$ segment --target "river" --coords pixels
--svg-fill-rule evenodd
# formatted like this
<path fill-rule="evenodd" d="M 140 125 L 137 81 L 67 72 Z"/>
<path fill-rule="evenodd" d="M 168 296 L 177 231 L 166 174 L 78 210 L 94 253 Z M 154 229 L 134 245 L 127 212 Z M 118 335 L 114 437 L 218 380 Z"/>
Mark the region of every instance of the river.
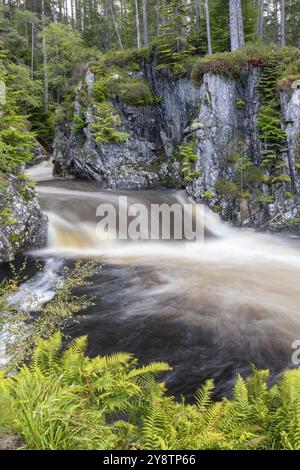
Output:
<path fill-rule="evenodd" d="M 300 338 L 300 243 L 296 237 L 270 235 L 232 228 L 220 221 L 218 216 L 206 211 L 205 241 L 132 241 L 100 240 L 95 236 L 96 210 L 99 203 L 110 203 L 116 206 L 119 196 L 126 196 L 130 202 L 140 202 L 147 206 L 153 203 L 171 203 L 185 200 L 184 191 L 160 189 L 155 190 L 111 191 L 94 182 L 52 178 L 50 165 L 45 162 L 29 171 L 30 177 L 38 181 L 37 189 L 42 207 L 49 217 L 49 231 L 47 248 L 29 252 L 28 271 L 31 277 L 22 294 L 32 291 L 43 295 L 46 302 L 54 296 L 53 285 L 60 273 L 62 266 L 71 264 L 74 259 L 95 259 L 103 268 L 94 276 L 93 285 L 83 291 L 95 297 L 95 305 L 80 315 L 78 322 L 66 325 L 66 333 L 72 336 L 89 335 L 89 354 L 107 354 L 119 351 L 133 352 L 142 363 L 158 360 L 168 361 L 173 368 L 165 378 L 169 392 L 177 396 L 184 394 L 189 400 L 207 378 L 215 379 L 217 397 L 228 394 L 234 382 L 237 372 L 247 376 L 253 363 L 259 368 L 270 368 L 273 382 L 283 370 L 292 366 L 292 343 Z M 44 260 L 43 272 L 36 273 L 34 266 L 35 259 Z"/>

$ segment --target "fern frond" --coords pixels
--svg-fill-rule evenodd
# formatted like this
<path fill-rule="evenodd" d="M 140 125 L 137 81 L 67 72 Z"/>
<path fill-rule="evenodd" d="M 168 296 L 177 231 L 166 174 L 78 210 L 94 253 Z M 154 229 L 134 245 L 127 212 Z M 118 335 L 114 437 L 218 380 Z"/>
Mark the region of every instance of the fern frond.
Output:
<path fill-rule="evenodd" d="M 38 370 L 42 371 L 44 375 L 49 375 L 55 372 L 57 364 L 59 360 L 59 355 L 62 345 L 62 336 L 60 332 L 58 332 L 49 339 L 51 340 L 38 340 L 37 344 L 32 356 L 31 368 L 33 371 Z"/>
<path fill-rule="evenodd" d="M 209 406 L 211 405 L 212 401 L 212 396 L 214 389 L 214 381 L 212 380 L 207 380 L 203 386 L 199 389 L 195 396 L 197 407 L 200 412 L 202 412 L 206 411 Z"/>
<path fill-rule="evenodd" d="M 137 369 L 134 369 L 128 373 L 128 378 L 133 378 L 145 375 L 149 375 L 150 374 L 154 375 L 172 370 L 172 369 L 167 363 L 161 362 L 153 362 L 146 366 L 141 367 Z"/>

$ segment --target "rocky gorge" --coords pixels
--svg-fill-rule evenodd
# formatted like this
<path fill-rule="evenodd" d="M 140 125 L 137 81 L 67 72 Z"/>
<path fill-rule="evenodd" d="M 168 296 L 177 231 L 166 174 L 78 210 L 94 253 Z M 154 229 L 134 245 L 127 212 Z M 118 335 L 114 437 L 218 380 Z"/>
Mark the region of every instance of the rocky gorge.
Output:
<path fill-rule="evenodd" d="M 157 63 L 144 61 L 139 71 L 122 70 L 128 79 L 137 78 L 147 84 L 155 97 L 154 104 L 133 106 L 124 102 L 117 93 L 109 93 L 108 100 L 118 117 L 117 128 L 126 137 L 120 142 L 98 141 L 92 136 L 97 104 L 94 89 L 98 74 L 89 69 L 77 88 L 74 104 L 74 117 L 58 124 L 54 146 L 54 165 L 56 175 L 73 176 L 99 181 L 111 188 L 145 188 L 161 186 L 186 188 L 188 195 L 196 201 L 205 203 L 225 219 L 237 225 L 261 229 L 299 231 L 299 180 L 300 92 L 297 81 L 292 81 L 290 88 L 276 91 L 280 103 L 280 126 L 285 136 L 285 144 L 280 151 L 280 164 L 276 163 L 276 170 L 268 168 L 265 162 L 267 143 L 259 124 L 261 110 L 263 106 L 262 92 L 258 89 L 265 69 L 256 64 L 248 63 L 240 77 L 213 71 L 204 73 L 197 82 L 187 77 L 174 77 L 170 70 L 157 70 Z M 109 81 L 118 81 L 120 72 L 112 67 Z M 78 120 L 82 123 L 78 130 Z"/>
<path fill-rule="evenodd" d="M 197 78 L 189 73 L 175 75 L 171 68 L 161 68 L 157 58 L 153 55 L 151 59 L 119 64 L 109 62 L 104 65 L 88 67 L 76 85 L 75 92 L 68 106 L 63 102 L 61 116 L 58 116 L 53 150 L 54 175 L 98 181 L 110 189 L 145 189 L 162 187 L 184 189 L 194 202 L 205 204 L 235 226 L 249 227 L 264 231 L 283 231 L 299 233 L 300 220 L 299 203 L 300 175 L 300 89 L 298 77 L 287 77 L 279 87 L 277 78 L 269 91 L 274 66 L 270 78 L 267 67 L 258 60 L 247 60 L 237 73 L 229 73 L 222 62 L 222 67 L 205 66 Z M 0 210 L 2 223 L 0 229 L 1 261 L 9 261 L 17 253 L 29 247 L 43 245 L 46 239 L 47 221 L 40 209 L 35 190 L 19 177 L 11 177 L 2 193 Z M 46 159 L 41 146 L 36 146 L 33 163 L 37 163 Z M 264 93 L 265 82 L 269 93 L 267 103 Z M 130 94 L 139 96 L 140 91 L 142 96 L 133 102 Z"/>

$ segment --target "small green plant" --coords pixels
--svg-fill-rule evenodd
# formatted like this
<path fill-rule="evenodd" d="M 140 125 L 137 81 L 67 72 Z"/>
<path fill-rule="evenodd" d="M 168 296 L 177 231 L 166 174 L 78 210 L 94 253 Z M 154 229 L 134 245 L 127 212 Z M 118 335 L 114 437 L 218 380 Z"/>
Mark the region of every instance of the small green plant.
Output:
<path fill-rule="evenodd" d="M 121 101 L 130 106 L 144 106 L 156 104 L 157 100 L 150 88 L 148 83 L 144 80 L 140 78 L 135 77 L 131 77 L 125 73 L 115 73 L 110 75 L 108 79 L 107 86 L 110 94 L 116 95 Z"/>
<path fill-rule="evenodd" d="M 263 204 L 273 204 L 274 202 L 274 197 L 272 195 L 264 194 L 266 193 L 262 193 L 255 196 L 255 202 Z"/>
<path fill-rule="evenodd" d="M 37 184 L 35 181 L 32 180 L 27 182 L 27 187 L 30 189 L 35 189 Z"/>
<path fill-rule="evenodd" d="M 203 198 L 208 200 L 209 202 L 212 198 L 213 200 L 214 194 L 212 192 L 208 191 L 204 191 L 203 196 Z"/>
<path fill-rule="evenodd" d="M 242 110 L 245 108 L 245 101 L 242 99 L 240 98 L 236 100 L 236 105 L 237 109 Z"/>
<path fill-rule="evenodd" d="M 107 81 L 108 81 L 107 77 L 102 75 L 103 76 L 98 77 L 93 87 L 93 92 L 94 90 L 95 97 L 98 103 L 102 103 L 102 102 L 107 100 L 109 96 L 109 93 Z"/>
<path fill-rule="evenodd" d="M 293 217 L 295 218 L 291 218 L 287 220 L 287 223 L 291 225 L 300 225 L 300 217 Z"/>
<path fill-rule="evenodd" d="M 264 66 L 258 87 L 262 102 L 262 105 L 257 120 L 257 124 L 260 131 L 260 136 L 263 148 L 263 165 L 268 168 L 272 175 L 271 184 L 278 183 L 287 181 L 282 173 L 285 166 L 284 157 L 286 150 L 286 136 L 285 132 L 282 128 L 282 116 L 280 108 L 280 101 L 277 89 L 278 80 L 280 76 L 280 63 L 278 55 L 272 52 L 268 57 Z"/>
<path fill-rule="evenodd" d="M 114 107 L 110 103 L 104 102 L 96 106 L 94 117 L 95 122 L 89 126 L 91 130 L 93 139 L 98 143 L 111 143 L 120 144 L 126 141 L 128 137 L 127 133 L 118 131 L 117 129 L 121 124 L 121 120 Z"/>
<path fill-rule="evenodd" d="M 9 235 L 9 240 L 12 245 L 17 245 L 21 240 L 21 236 L 19 234 L 13 233 Z"/>
<path fill-rule="evenodd" d="M 20 189 L 19 192 L 21 196 L 25 202 L 29 202 L 34 199 L 35 195 L 35 193 L 27 186 L 28 187 L 24 186 L 26 187 Z"/>
<path fill-rule="evenodd" d="M 194 179 L 200 177 L 200 172 L 195 169 L 196 164 L 198 157 L 196 151 L 196 143 L 195 139 L 191 139 L 190 141 L 185 143 L 180 146 L 178 152 L 177 157 L 181 164 L 181 168 L 180 170 L 182 174 L 185 183 L 192 183 Z"/>
<path fill-rule="evenodd" d="M 0 213 L 0 226 L 4 227 L 2 226 L 12 225 L 15 223 L 15 219 L 14 216 L 13 216 L 10 208 L 4 208 Z"/>
<path fill-rule="evenodd" d="M 72 130 L 73 134 L 77 134 L 81 132 L 86 126 L 86 122 L 85 113 L 83 112 L 79 113 L 81 114 L 75 115 L 74 114 L 73 121 L 73 126 Z"/>

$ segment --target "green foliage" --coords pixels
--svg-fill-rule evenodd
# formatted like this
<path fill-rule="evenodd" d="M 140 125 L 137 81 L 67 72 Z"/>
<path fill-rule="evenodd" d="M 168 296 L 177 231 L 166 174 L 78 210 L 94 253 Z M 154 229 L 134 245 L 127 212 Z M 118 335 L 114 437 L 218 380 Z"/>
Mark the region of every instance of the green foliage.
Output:
<path fill-rule="evenodd" d="M 285 176 L 283 180 L 282 170 L 285 166 L 284 157 L 286 150 L 286 135 L 282 127 L 282 119 L 280 103 L 280 99 L 277 90 L 277 86 L 280 74 L 280 64 L 279 59 L 275 54 L 271 54 L 264 66 L 258 87 L 262 103 L 257 122 L 263 146 L 263 164 L 271 171 L 274 176 L 272 180 L 273 183 L 286 181 Z"/>
<path fill-rule="evenodd" d="M 112 51 L 106 54 L 104 58 L 104 66 L 109 67 L 115 66 L 121 68 L 125 68 L 130 71 L 134 72 L 140 70 L 144 61 L 151 62 L 152 58 L 152 52 L 151 48 L 143 48 L 139 49 L 130 49 L 124 50 Z"/>
<path fill-rule="evenodd" d="M 29 114 L 33 111 L 41 108 L 43 103 L 42 94 L 42 80 L 34 80 L 30 77 L 29 68 L 25 65 L 9 63 L 7 69 L 7 85 L 16 105 L 21 112 L 25 114 Z"/>
<path fill-rule="evenodd" d="M 212 55 L 199 58 L 195 61 L 191 76 L 193 80 L 197 82 L 202 80 L 204 73 L 214 73 L 221 74 L 230 78 L 242 78 L 244 74 L 248 72 L 250 67 L 255 67 L 264 68 L 272 64 L 272 58 L 276 57 L 277 61 L 276 80 L 275 86 L 279 86 L 281 80 L 287 76 L 299 73 L 298 66 L 300 55 L 299 49 L 288 47 L 283 47 L 253 44 L 247 44 L 245 47 L 233 52 L 216 53 Z M 273 65 L 275 65 L 274 60 Z"/>
<path fill-rule="evenodd" d="M 164 363 L 154 363 L 139 368 L 137 362 L 131 355 L 122 353 L 111 356 L 89 359 L 85 354 L 87 338 L 77 338 L 63 351 L 61 334 L 57 333 L 47 341 L 38 340 L 30 365 L 24 365 L 13 377 L 0 375 L 0 433 L 14 432 L 23 438 L 25 449 L 42 450 L 93 450 L 130 450 L 243 450 L 300 449 L 300 422 L 299 418 L 300 396 L 300 370 L 291 370 L 284 373 L 278 384 L 268 389 L 269 372 L 253 369 L 251 376 L 246 380 L 238 376 L 230 399 L 213 402 L 214 383 L 209 379 L 197 393 L 193 406 L 182 401 L 177 402 L 171 397 L 166 397 L 164 385 L 156 382 L 154 378 L 156 374 L 169 371 L 168 365 Z"/>
<path fill-rule="evenodd" d="M 72 83 L 74 67 L 78 64 L 83 61 L 87 63 L 93 52 L 86 48 L 81 35 L 65 25 L 61 24 L 51 23 L 45 29 L 44 33 L 46 42 L 47 62 L 47 70 L 50 89 L 55 96 L 62 96 L 67 92 L 69 87 Z"/>
<path fill-rule="evenodd" d="M 95 122 L 90 126 L 92 132 L 92 136 L 96 143 L 111 143 L 120 144 L 126 141 L 128 136 L 127 133 L 118 131 L 117 129 L 121 124 L 120 118 L 115 109 L 111 104 L 107 102 L 102 103 L 97 105 L 95 111 L 94 118 Z"/>
<path fill-rule="evenodd" d="M 158 60 L 157 71 L 168 67 L 178 75 L 183 75 L 186 70 L 185 64 L 188 57 L 195 52 L 195 49 L 183 32 L 187 28 L 188 16 L 188 6 L 181 0 L 170 0 L 162 5 L 160 9 L 160 13 L 164 20 L 161 29 L 160 35 L 156 40 L 154 44 L 157 52 Z"/>
<path fill-rule="evenodd" d="M 1 118 L 0 123 L 0 173 L 7 173 L 15 171 L 18 167 L 23 165 L 32 158 L 31 151 L 33 144 L 33 140 L 34 134 L 28 131 L 29 124 L 25 117 L 19 114 L 18 101 L 19 94 L 12 88 L 13 78 L 10 72 L 11 67 L 3 53 L 0 59 L 0 79 L 4 80 L 6 87 L 6 99 L 4 103 L 0 104 L 0 114 Z"/>
<path fill-rule="evenodd" d="M 256 66 L 260 67 L 264 64 L 270 48 L 259 47 L 250 45 L 231 53 L 232 52 L 216 53 L 212 55 L 197 59 L 194 65 L 191 76 L 194 81 L 201 81 L 204 74 L 207 73 L 216 73 L 224 75 L 231 78 L 240 78 L 243 74 L 247 72 L 250 66 Z"/>
<path fill-rule="evenodd" d="M 100 62 L 100 67 L 98 68 L 97 79 L 94 85 L 93 89 L 95 97 L 98 103 L 102 103 L 111 97 L 111 96 L 118 97 L 121 101 L 130 106 L 144 106 L 156 104 L 158 101 L 147 82 L 141 78 L 134 76 L 132 72 L 125 68 L 123 69 L 115 66 L 111 66 L 108 68 L 102 66 L 102 62 Z"/>
<path fill-rule="evenodd" d="M 78 115 L 74 115 L 73 120 L 74 126 L 73 124 L 72 132 L 75 134 L 79 133 L 85 128 L 86 124 L 86 117 L 84 112 L 82 112 Z"/>
<path fill-rule="evenodd" d="M 245 106 L 245 103 L 243 99 L 237 99 L 236 101 L 236 105 L 237 109 L 243 110 Z"/>
<path fill-rule="evenodd" d="M 103 76 L 100 76 L 96 81 L 93 87 L 93 92 L 94 90 L 95 97 L 98 103 L 102 103 L 102 102 L 107 100 L 109 96 L 108 86 L 107 81 L 107 77 Z"/>
<path fill-rule="evenodd" d="M 9 208 L 5 208 L 1 211 L 0 212 L 0 227 L 3 226 L 11 225 L 15 223 L 15 220 L 11 212 L 11 209 Z"/>
<path fill-rule="evenodd" d="M 191 139 L 190 141 L 181 145 L 175 157 L 181 162 L 181 166 L 180 170 L 183 177 L 184 183 L 192 183 L 194 179 L 198 178 L 200 176 L 200 172 L 196 171 L 196 168 L 195 168 L 198 157 L 196 153 L 196 143 L 194 139 Z"/>
<path fill-rule="evenodd" d="M 274 203 L 274 197 L 272 195 L 264 194 L 266 193 L 262 193 L 257 195 L 256 194 L 255 201 L 262 204 L 270 204 Z"/>
<path fill-rule="evenodd" d="M 96 272 L 96 265 L 91 262 L 84 263 L 80 262 L 76 262 L 73 270 L 65 268 L 61 274 L 62 279 L 55 284 L 56 294 L 54 299 L 46 304 L 41 304 L 41 299 L 34 293 L 27 298 L 23 306 L 16 302 L 9 302 L 9 299 L 14 299 L 14 295 L 18 290 L 20 284 L 26 282 L 27 278 L 24 274 L 26 262 L 18 274 L 13 267 L 11 267 L 13 276 L 10 280 L 0 283 L 0 331 L 4 326 L 7 333 L 13 340 L 8 350 L 8 355 L 11 359 L 9 367 L 13 368 L 31 356 L 32 349 L 36 344 L 39 339 L 47 339 L 53 335 L 68 320 L 72 319 L 75 315 L 93 304 L 92 300 L 83 295 L 77 296 L 73 294 L 74 290 L 89 285 L 88 279 Z M 29 313 L 32 309 L 39 311 L 39 315 L 29 320 Z"/>
<path fill-rule="evenodd" d="M 216 190 L 221 196 L 237 198 L 240 194 L 240 189 L 237 183 L 227 180 L 223 179 L 219 179 L 216 183 Z"/>
<path fill-rule="evenodd" d="M 117 96 L 121 101 L 130 106 L 142 106 L 153 105 L 157 102 L 147 82 L 140 78 L 127 76 L 124 74 L 116 74 L 118 73 L 110 75 L 108 82 L 108 89 L 110 93 Z"/>

